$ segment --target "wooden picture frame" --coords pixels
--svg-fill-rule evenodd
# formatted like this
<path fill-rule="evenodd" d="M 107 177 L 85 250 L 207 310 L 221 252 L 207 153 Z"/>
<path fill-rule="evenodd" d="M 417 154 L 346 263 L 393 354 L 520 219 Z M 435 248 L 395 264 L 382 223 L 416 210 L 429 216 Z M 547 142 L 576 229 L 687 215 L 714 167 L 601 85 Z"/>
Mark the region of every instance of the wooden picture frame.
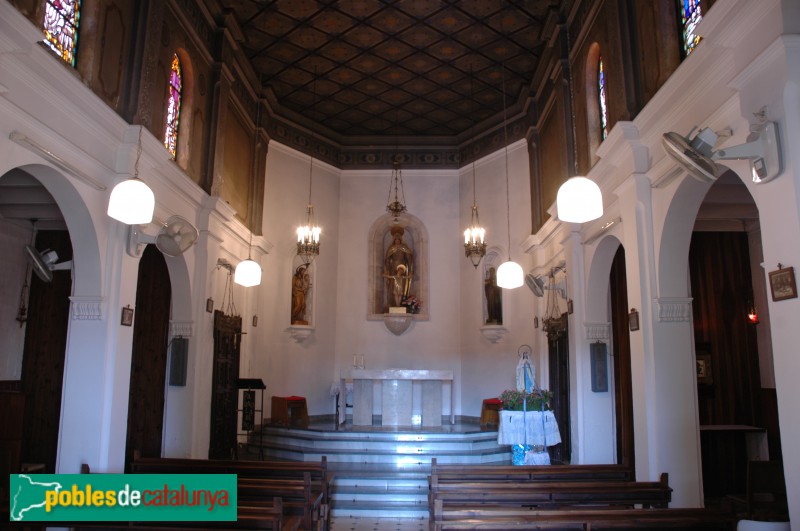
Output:
<path fill-rule="evenodd" d="M 793 267 L 782 267 L 779 263 L 779 269 L 769 273 L 769 280 L 772 298 L 773 301 L 779 301 L 793 298 L 797 298 L 798 295 Z"/>
<path fill-rule="evenodd" d="M 207 313 L 212 313 L 214 308 L 214 303 L 213 298 L 208 298 L 206 302 L 206 308 L 205 308 Z"/>
<path fill-rule="evenodd" d="M 132 326 L 133 322 L 134 314 L 134 309 L 128 306 L 122 308 L 121 313 L 121 319 L 120 324 L 123 326 Z"/>
<path fill-rule="evenodd" d="M 631 308 L 629 315 L 629 331 L 638 331 L 640 327 L 639 324 L 639 316 L 638 312 L 635 308 Z"/>
<path fill-rule="evenodd" d="M 710 385 L 713 384 L 713 377 L 711 355 L 710 353 L 702 353 L 698 352 L 696 355 L 696 372 L 698 384 Z"/>

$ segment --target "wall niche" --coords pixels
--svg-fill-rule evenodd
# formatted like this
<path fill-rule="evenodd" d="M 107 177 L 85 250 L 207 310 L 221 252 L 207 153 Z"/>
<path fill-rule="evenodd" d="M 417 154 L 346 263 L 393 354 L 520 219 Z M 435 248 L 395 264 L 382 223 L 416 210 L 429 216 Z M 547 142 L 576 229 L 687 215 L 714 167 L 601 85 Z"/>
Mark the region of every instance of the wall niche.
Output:
<path fill-rule="evenodd" d="M 395 305 L 394 277 L 397 273 L 396 266 L 402 256 L 408 257 L 410 253 L 410 284 L 404 295 L 415 298 L 421 302 L 419 313 L 413 314 L 413 320 L 428 320 L 430 303 L 429 293 L 428 246 L 428 232 L 423 223 L 413 215 L 406 213 L 396 217 L 386 214 L 375 220 L 370 229 L 368 237 L 368 261 L 367 320 L 383 320 L 385 314 L 390 312 L 389 308 Z M 395 251 L 391 257 L 386 256 L 391 251 Z"/>

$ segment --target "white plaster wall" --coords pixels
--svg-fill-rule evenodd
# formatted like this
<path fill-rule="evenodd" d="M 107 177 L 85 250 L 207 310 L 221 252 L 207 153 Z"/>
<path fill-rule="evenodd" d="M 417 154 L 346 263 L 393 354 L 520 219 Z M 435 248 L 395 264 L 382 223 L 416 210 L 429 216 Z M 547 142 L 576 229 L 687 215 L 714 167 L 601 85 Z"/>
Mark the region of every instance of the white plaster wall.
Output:
<path fill-rule="evenodd" d="M 457 413 L 460 392 L 461 370 L 460 362 L 461 352 L 459 313 L 456 309 L 461 303 L 462 295 L 458 272 L 463 249 L 460 245 L 458 172 L 451 170 L 402 170 L 407 211 L 417 217 L 427 228 L 429 240 L 429 300 L 422 300 L 429 313 L 429 320 L 416 320 L 402 336 L 394 336 L 381 321 L 367 321 L 368 231 L 374 221 L 385 213 L 391 175 L 391 170 L 376 171 L 347 171 L 342 173 L 340 189 L 339 281 L 340 293 L 336 306 L 337 326 L 335 364 L 328 376 L 331 382 L 339 377 L 341 371 L 351 369 L 353 356 L 363 354 L 366 367 L 372 369 L 394 368 L 454 370 Z M 449 404 L 449 388 L 445 390 L 444 404 Z M 378 412 L 380 399 L 374 404 Z"/>
<path fill-rule="evenodd" d="M 329 395 L 334 373 L 334 346 L 339 320 L 337 313 L 337 297 L 340 292 L 337 273 L 340 251 L 338 242 L 339 194 L 338 170 L 315 159 L 313 172 L 312 199 L 317 224 L 321 227 L 320 254 L 313 262 L 313 302 L 306 310 L 313 313 L 312 332 L 306 341 L 296 342 L 290 333 L 291 277 L 296 266 L 296 227 L 305 223 L 309 189 L 309 156 L 272 141 L 267 155 L 263 229 L 265 237 L 275 245 L 264 263 L 264 273 L 256 302 L 259 316 L 258 327 L 250 330 L 254 351 L 249 375 L 262 378 L 267 385 L 265 402 L 272 396 L 300 395 L 306 397 L 310 415 L 334 414 L 333 398 Z M 265 418 L 270 415 L 267 404 Z"/>
<path fill-rule="evenodd" d="M 548 388 L 544 367 L 548 354 L 537 339 L 545 335 L 533 327 L 535 297 L 526 286 L 502 291 L 503 327 L 506 331 L 495 344 L 482 334 L 484 307 L 481 267 L 476 270 L 464 255 L 463 244 L 463 231 L 470 223 L 473 197 L 472 176 L 472 164 L 460 170 L 460 187 L 459 226 L 453 237 L 459 236 L 458 265 L 463 293 L 460 313 L 462 360 L 462 416 L 480 417 L 482 399 L 499 396 L 504 389 L 514 389 L 519 346 L 531 345 L 537 381 L 540 387 Z M 509 260 L 509 214 L 511 227 L 510 242 L 511 259 L 520 264 L 525 274 L 532 267 L 532 258 L 523 251 L 522 244 L 531 232 L 529 161 L 525 139 L 508 146 L 508 169 L 509 191 L 507 202 L 505 150 L 500 150 L 475 162 L 476 197 L 482 224 L 486 230 L 486 241 L 489 248 L 498 252 L 497 265 Z"/>
<path fill-rule="evenodd" d="M 27 273 L 27 263 L 24 253 L 24 247 L 31 242 L 32 229 L 0 218 L 0 248 L 9 250 L 4 254 L 4 258 L 0 263 L 0 278 L 7 279 L 0 284 L 0 333 L 0 380 L 19 380 L 21 375 L 25 333 L 25 323 L 19 323 L 16 319 L 19 308 L 20 293 L 27 274 L 28 284 L 30 286 L 30 273 Z M 25 303 L 27 308 L 27 299 Z"/>

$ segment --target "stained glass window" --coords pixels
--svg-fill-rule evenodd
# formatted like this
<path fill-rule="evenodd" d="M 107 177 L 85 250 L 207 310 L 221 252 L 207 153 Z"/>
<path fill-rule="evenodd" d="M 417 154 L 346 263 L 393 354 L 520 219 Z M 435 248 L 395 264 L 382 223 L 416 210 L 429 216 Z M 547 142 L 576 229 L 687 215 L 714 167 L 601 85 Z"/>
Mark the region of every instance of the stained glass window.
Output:
<path fill-rule="evenodd" d="M 182 79 L 180 61 L 177 55 L 174 55 L 171 68 L 168 91 L 168 100 L 164 144 L 171 154 L 173 159 L 176 157 L 176 151 L 181 99 Z"/>
<path fill-rule="evenodd" d="M 599 109 L 601 129 L 601 135 L 603 140 L 608 136 L 608 115 L 606 99 L 606 85 L 604 64 L 601 56 L 598 61 L 598 72 L 597 81 L 598 85 L 597 87 L 598 93 Z"/>
<path fill-rule="evenodd" d="M 683 50 L 684 56 L 688 56 L 694 49 L 701 40 L 700 35 L 696 34 L 696 27 L 702 18 L 701 0 L 678 0 L 681 14 L 681 26 L 683 41 Z"/>
<path fill-rule="evenodd" d="M 45 41 L 51 49 L 63 59 L 74 67 L 76 60 L 75 52 L 78 38 L 78 26 L 80 14 L 80 0 L 45 0 L 45 12 L 43 22 L 43 30 L 45 37 Z"/>

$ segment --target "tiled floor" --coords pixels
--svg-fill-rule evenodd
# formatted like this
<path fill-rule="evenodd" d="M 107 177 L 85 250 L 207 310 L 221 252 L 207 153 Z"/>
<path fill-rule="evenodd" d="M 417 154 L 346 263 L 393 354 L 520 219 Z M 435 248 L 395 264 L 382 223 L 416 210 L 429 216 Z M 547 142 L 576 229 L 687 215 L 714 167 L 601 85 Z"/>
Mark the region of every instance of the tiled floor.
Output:
<path fill-rule="evenodd" d="M 331 519 L 331 531 L 427 531 L 428 527 L 428 520 L 425 518 L 387 518 L 365 517 L 343 517 Z"/>

